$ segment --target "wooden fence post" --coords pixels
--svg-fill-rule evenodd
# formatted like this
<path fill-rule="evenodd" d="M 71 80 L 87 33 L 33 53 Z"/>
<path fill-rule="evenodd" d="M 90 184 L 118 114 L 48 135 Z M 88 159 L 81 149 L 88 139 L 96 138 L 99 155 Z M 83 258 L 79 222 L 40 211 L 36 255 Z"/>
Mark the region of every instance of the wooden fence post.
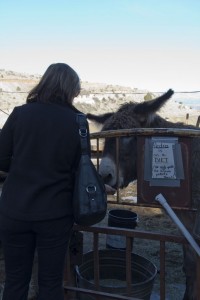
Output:
<path fill-rule="evenodd" d="M 196 124 L 196 127 L 199 127 L 200 123 L 200 116 L 198 116 Z"/>

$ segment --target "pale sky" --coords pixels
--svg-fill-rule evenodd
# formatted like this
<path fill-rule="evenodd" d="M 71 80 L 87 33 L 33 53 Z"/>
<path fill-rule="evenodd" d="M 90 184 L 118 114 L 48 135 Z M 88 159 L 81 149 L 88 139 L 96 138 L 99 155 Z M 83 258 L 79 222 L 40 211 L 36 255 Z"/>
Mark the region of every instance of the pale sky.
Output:
<path fill-rule="evenodd" d="M 0 0 L 0 69 L 10 70 L 33 74 L 42 74 L 51 63 L 60 62 L 66 63 L 75 69 L 83 81 L 98 82 L 112 84 L 118 84 L 138 88 L 143 88 L 152 91 L 164 91 L 171 87 L 176 91 L 187 91 L 200 90 L 200 0 L 66 0 Z"/>

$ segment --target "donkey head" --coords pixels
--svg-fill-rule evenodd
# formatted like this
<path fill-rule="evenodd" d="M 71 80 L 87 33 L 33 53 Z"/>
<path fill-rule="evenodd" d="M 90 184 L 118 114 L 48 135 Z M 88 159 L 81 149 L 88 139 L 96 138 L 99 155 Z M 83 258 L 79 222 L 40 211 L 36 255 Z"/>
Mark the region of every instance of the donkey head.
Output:
<path fill-rule="evenodd" d="M 117 186 L 121 188 L 126 187 L 129 183 L 137 178 L 137 140 L 134 136 L 131 137 L 119 137 L 119 152 L 118 157 L 119 173 L 117 173 L 116 138 L 106 138 L 105 141 L 102 158 L 99 168 L 99 172 L 103 178 L 105 183 L 116 188 Z M 166 93 L 155 99 L 139 103 L 127 103 L 120 107 L 118 111 L 114 113 L 109 113 L 101 115 L 87 114 L 87 118 L 103 125 L 102 131 L 137 128 L 158 127 L 159 121 L 162 118 L 155 114 L 174 93 L 170 88 Z"/>

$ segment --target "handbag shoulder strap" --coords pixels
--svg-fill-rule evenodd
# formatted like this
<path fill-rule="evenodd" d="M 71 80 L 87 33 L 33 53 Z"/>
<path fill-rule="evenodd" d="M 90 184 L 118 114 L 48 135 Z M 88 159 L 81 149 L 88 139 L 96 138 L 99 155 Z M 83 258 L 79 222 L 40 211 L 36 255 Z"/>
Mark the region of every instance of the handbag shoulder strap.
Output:
<path fill-rule="evenodd" d="M 85 115 L 81 113 L 78 113 L 76 118 L 79 125 L 79 134 L 80 138 L 81 146 L 82 155 L 88 154 L 88 133 L 87 124 L 87 120 Z"/>

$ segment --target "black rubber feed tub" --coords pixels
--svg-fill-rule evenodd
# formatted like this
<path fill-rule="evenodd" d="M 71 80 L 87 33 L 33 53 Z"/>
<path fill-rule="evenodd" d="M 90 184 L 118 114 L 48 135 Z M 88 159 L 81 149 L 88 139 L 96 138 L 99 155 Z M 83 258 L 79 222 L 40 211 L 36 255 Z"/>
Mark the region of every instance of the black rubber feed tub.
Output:
<path fill-rule="evenodd" d="M 99 250 L 100 284 L 100 291 L 111 293 L 119 295 L 127 295 L 126 284 L 126 266 L 125 251 L 121 250 L 110 250 L 107 249 L 103 250 Z M 157 269 L 155 265 L 146 258 L 133 253 L 131 254 L 132 262 L 131 266 L 132 278 L 131 293 L 129 296 L 135 297 L 140 299 L 149 300 L 152 292 L 154 280 L 157 273 Z M 93 258 L 94 252 L 92 251 L 83 255 L 83 260 L 82 264 L 76 267 L 76 274 L 77 286 L 80 288 L 85 288 L 95 290 L 94 279 L 94 262 Z M 79 293 L 77 296 L 79 300 L 94 300 L 96 297 Z M 100 298 L 102 300 L 106 299 Z"/>
<path fill-rule="evenodd" d="M 136 213 L 129 210 L 121 209 L 114 209 L 109 211 L 108 216 L 108 226 L 111 227 L 125 228 L 129 229 L 133 229 L 137 226 L 138 220 L 138 216 Z M 125 236 L 108 234 L 106 238 L 106 247 L 109 248 L 119 250 L 125 250 L 126 248 L 126 238 Z"/>

